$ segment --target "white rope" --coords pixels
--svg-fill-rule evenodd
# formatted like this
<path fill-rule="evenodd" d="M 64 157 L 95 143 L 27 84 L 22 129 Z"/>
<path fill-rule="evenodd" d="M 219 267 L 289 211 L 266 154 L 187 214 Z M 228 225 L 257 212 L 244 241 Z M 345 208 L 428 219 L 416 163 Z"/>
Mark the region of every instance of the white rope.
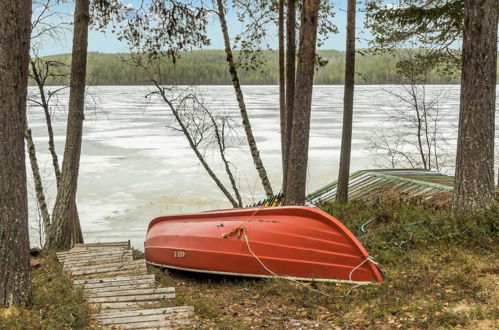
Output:
<path fill-rule="evenodd" d="M 317 290 L 295 279 L 288 277 L 279 275 L 274 272 L 267 267 L 253 251 L 251 248 L 248 238 L 246 234 L 246 228 L 241 227 L 241 232 L 250 253 L 259 263 L 263 268 L 275 278 L 283 279 L 294 282 L 310 290 L 318 293 L 325 296 L 333 298 L 338 298 L 335 296 L 333 296 L 319 290 Z M 367 256 L 365 260 L 358 265 L 350 272 L 349 277 L 350 282 L 355 282 L 351 278 L 353 272 L 363 265 L 368 260 L 378 266 L 380 265 L 374 261 L 371 256 Z M 371 283 L 358 283 L 351 288 L 345 296 L 349 294 L 354 289 L 362 285 L 373 284 Z M 258 207 L 252 215 L 248 218 L 248 222 L 259 210 Z M 341 283 L 345 283 L 345 281 L 338 280 L 336 282 Z"/>
<path fill-rule="evenodd" d="M 242 230 L 243 236 L 249 251 L 253 257 L 257 260 L 264 269 L 276 277 L 281 277 L 275 273 L 268 268 L 263 263 L 256 255 L 252 250 L 249 243 L 246 233 L 246 230 L 243 228 Z"/>
<path fill-rule="evenodd" d="M 275 273 L 268 268 L 263 263 L 258 257 L 252 250 L 250 246 L 249 241 L 247 237 L 245 228 L 242 229 L 243 236 L 249 251 L 254 258 L 259 262 L 261 266 L 276 278 L 279 278 L 294 282 L 310 290 L 326 296 L 328 297 L 335 298 L 335 296 L 333 296 L 319 290 L 317 290 L 299 281 L 285 276 L 281 276 Z"/>
<path fill-rule="evenodd" d="M 369 261 L 379 267 L 380 265 L 375 261 L 374 260 L 371 256 L 367 256 L 363 261 L 354 268 L 353 268 L 349 274 L 349 280 L 352 281 L 352 274 L 366 262 Z"/>

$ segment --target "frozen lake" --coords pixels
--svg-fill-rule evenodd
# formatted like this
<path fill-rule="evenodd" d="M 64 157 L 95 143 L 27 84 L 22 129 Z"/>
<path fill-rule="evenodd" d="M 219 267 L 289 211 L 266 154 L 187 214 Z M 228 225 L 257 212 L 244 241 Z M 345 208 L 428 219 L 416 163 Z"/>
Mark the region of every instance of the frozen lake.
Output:
<path fill-rule="evenodd" d="M 231 206 L 200 165 L 184 137 L 167 126 L 172 124 L 172 118 L 167 106 L 157 99 L 149 100 L 144 96 L 153 89 L 146 86 L 107 86 L 91 88 L 99 104 L 98 109 L 88 111 L 86 115 L 77 199 L 82 228 L 87 242 L 131 239 L 134 246 L 141 248 L 148 222 L 159 215 L 200 211 Z M 309 159 L 308 192 L 336 179 L 338 170 L 342 116 L 343 86 L 315 86 L 314 90 Z M 258 146 L 275 191 L 281 188 L 281 168 L 278 95 L 278 86 L 244 86 L 245 99 Z M 389 98 L 382 88 L 396 91 L 399 86 L 357 86 L 355 96 L 351 171 L 375 166 L 370 153 L 366 148 L 366 138 L 386 121 L 386 116 L 381 110 L 389 106 Z M 265 198 L 246 145 L 238 147 L 230 150 L 229 157 L 236 168 L 237 179 L 246 204 Z M 37 147 L 38 157 L 50 205 L 55 198 L 55 189 L 43 113 L 40 108 L 31 108 L 28 115 Z M 457 120 L 459 104 L 459 85 L 446 86 L 427 86 L 429 93 L 444 93 L 440 101 L 444 116 L 442 120 L 441 130 L 448 136 L 450 145 L 454 148 L 457 134 Z M 201 90 L 210 109 L 230 113 L 239 124 L 237 103 L 231 86 L 202 86 Z M 65 109 L 54 113 L 54 127 L 58 153 L 61 161 L 65 136 Z M 32 180 L 29 167 L 30 199 L 30 219 L 32 226 L 32 245 L 38 245 L 36 213 Z M 67 105 L 67 94 L 62 93 L 61 102 Z M 219 174 L 224 174 L 220 164 L 214 164 Z M 244 132 L 239 126 L 239 136 L 244 139 Z"/>

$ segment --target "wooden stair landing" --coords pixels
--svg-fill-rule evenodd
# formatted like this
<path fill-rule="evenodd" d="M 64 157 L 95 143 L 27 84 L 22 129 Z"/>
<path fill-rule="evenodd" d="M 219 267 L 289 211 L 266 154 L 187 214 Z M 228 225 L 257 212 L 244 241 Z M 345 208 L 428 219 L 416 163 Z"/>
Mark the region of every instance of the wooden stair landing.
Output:
<path fill-rule="evenodd" d="M 159 329 L 188 328 L 192 322 L 194 310 L 192 306 L 186 306 L 162 308 L 155 308 L 161 300 L 175 298 L 175 288 L 171 287 L 163 288 L 156 287 L 154 275 L 147 274 L 147 270 L 145 260 L 133 260 L 132 250 L 128 241 L 122 242 L 76 244 L 74 248 L 66 252 L 57 253 L 57 258 L 63 265 L 63 269 L 69 272 L 74 279 L 74 284 L 83 287 L 85 299 L 91 304 L 98 305 L 100 312 L 93 317 L 101 324 L 103 329 Z"/>

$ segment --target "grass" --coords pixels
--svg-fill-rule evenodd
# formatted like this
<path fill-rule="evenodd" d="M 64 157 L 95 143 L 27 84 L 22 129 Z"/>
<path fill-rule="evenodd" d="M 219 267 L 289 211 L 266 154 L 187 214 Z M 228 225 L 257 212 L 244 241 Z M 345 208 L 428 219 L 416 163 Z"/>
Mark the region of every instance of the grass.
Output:
<path fill-rule="evenodd" d="M 177 299 L 162 301 L 157 307 L 189 305 L 194 306 L 198 328 L 234 329 L 271 328 L 290 328 L 291 321 L 315 322 L 316 326 L 305 323 L 302 328 L 330 328 L 334 326 L 356 329 L 440 329 L 451 328 L 486 329 L 499 327 L 499 297 L 497 291 L 499 268 L 498 262 L 498 246 L 499 206 L 476 216 L 457 218 L 447 211 L 400 203 L 384 203 L 375 204 L 350 203 L 343 205 L 334 204 L 322 205 L 323 209 L 342 221 L 362 243 L 372 257 L 382 265 L 385 278 L 383 283 L 358 287 L 339 283 L 299 283 L 278 279 L 260 280 L 161 270 L 152 266 L 149 271 L 155 274 L 159 286 L 175 286 Z M 0 329 L 91 329 L 90 308 L 84 301 L 81 290 L 72 287 L 70 279 L 51 255 L 43 257 L 43 264 L 32 273 L 33 291 L 33 305 L 27 309 L 11 309 L 0 312 Z M 138 258 L 140 253 L 133 253 Z"/>
<path fill-rule="evenodd" d="M 91 322 L 91 307 L 84 301 L 82 289 L 73 287 L 72 282 L 68 275 L 63 272 L 62 267 L 56 260 L 54 255 L 42 255 L 42 263 L 38 268 L 32 271 L 32 304 L 27 308 L 20 309 L 12 308 L 0 310 L 0 329 L 98 329 Z"/>
<path fill-rule="evenodd" d="M 344 328 L 367 329 L 404 329 L 467 328 L 472 329 L 497 327 L 499 317 L 497 288 L 499 268 L 497 264 L 499 208 L 494 208 L 480 215 L 456 218 L 450 212 L 401 203 L 394 202 L 371 205 L 358 203 L 322 205 L 323 209 L 341 220 L 359 239 L 373 258 L 382 265 L 385 278 L 383 283 L 358 287 L 336 283 L 299 283 L 278 279 L 257 280 L 203 275 L 195 275 L 179 272 L 158 272 L 166 284 L 177 288 L 177 305 L 193 305 L 202 328 L 248 329 L 261 327 L 282 328 L 289 327 L 285 320 L 296 319 L 317 321 L 319 328 L 336 326 Z"/>

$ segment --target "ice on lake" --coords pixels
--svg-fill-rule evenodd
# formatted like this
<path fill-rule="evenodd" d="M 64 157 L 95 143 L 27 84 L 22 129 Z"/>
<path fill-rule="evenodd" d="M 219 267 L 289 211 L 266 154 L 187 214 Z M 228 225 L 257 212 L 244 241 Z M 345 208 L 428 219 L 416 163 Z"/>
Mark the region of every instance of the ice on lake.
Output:
<path fill-rule="evenodd" d="M 135 246 L 141 248 L 149 221 L 154 217 L 166 214 L 194 212 L 231 206 L 198 162 L 184 137 L 167 126 L 172 125 L 172 118 L 166 106 L 158 99 L 149 100 L 144 97 L 153 89 L 146 86 L 104 86 L 91 88 L 98 105 L 86 113 L 77 200 L 85 239 L 89 242 L 131 239 Z M 335 179 L 338 171 L 342 118 L 343 86 L 314 86 L 307 188 L 309 192 Z M 275 191 L 279 191 L 281 183 L 281 167 L 278 92 L 277 86 L 243 86 L 245 99 L 258 146 Z M 373 160 L 366 148 L 366 138 L 386 121 L 386 115 L 380 110 L 390 106 L 390 100 L 382 89 L 397 90 L 400 86 L 357 86 L 355 95 L 351 171 L 373 167 Z M 247 205 L 261 199 L 264 195 L 246 145 L 230 149 L 229 156 L 236 169 L 237 179 Z M 56 198 L 50 157 L 47 144 L 45 121 L 41 109 L 32 107 L 28 114 L 46 187 L 49 203 Z M 456 138 L 459 101 L 459 86 L 427 86 L 429 92 L 445 92 L 441 107 L 446 109 L 441 128 L 449 138 L 451 145 Z M 199 87 L 209 108 L 227 113 L 239 123 L 238 110 L 232 86 L 205 86 Z M 54 113 L 55 140 L 61 162 L 65 135 L 65 113 L 67 93 L 60 98 L 62 109 Z M 32 227 L 32 245 L 38 245 L 36 206 L 30 177 L 30 219 Z M 238 127 L 239 140 L 245 141 L 244 131 Z M 221 164 L 214 164 L 218 174 L 224 175 Z"/>

